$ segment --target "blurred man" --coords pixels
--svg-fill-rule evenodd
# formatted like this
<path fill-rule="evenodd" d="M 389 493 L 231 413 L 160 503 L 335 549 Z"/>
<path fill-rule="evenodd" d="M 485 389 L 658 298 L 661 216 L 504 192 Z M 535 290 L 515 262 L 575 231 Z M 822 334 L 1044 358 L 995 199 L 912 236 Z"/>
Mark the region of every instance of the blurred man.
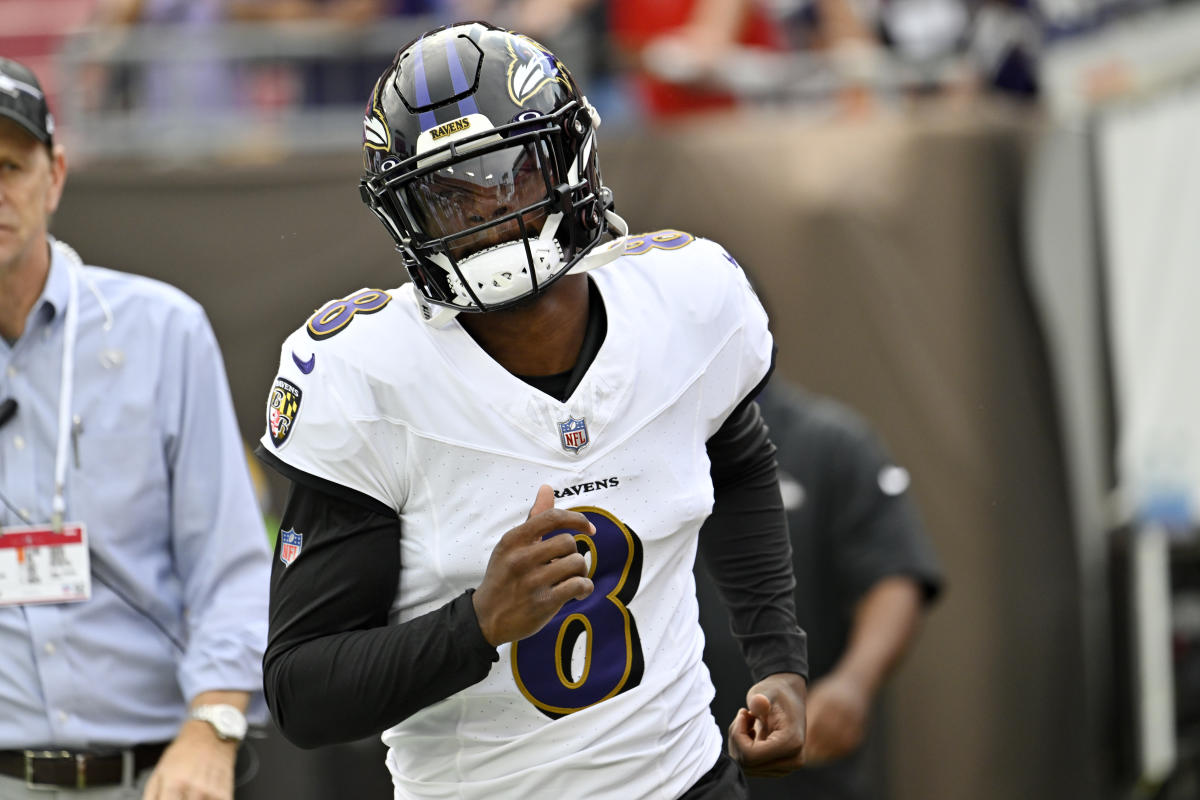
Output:
<path fill-rule="evenodd" d="M 191 299 L 162 283 L 83 264 L 72 249 L 48 236 L 48 222 L 62 195 L 68 166 L 38 79 L 17 62 L 0 58 L 0 450 L 0 483 L 5 509 L 0 544 L 0 799 L 65 797 L 229 800 L 232 796 L 234 758 L 247 724 L 244 712 L 261 685 L 269 553 L 243 456 L 220 354 L 204 313 Z"/>
<path fill-rule="evenodd" d="M 292 480 L 272 582 L 271 623 L 265 666 L 268 702 L 284 735 L 308 747 L 383 733 L 396 798 L 744 798 L 743 771 L 779 775 L 797 767 L 804 740 L 805 649 L 792 609 L 793 580 L 772 448 L 751 398 L 772 369 L 773 345 L 762 310 L 741 270 L 718 245 L 675 230 L 631 237 L 600 180 L 595 139 L 597 116 L 562 63 L 536 42 L 481 22 L 434 30 L 400 51 L 371 94 L 365 114 L 363 198 L 398 245 L 413 281 L 391 292 L 367 288 L 324 306 L 286 341 L 268 405 L 262 457 Z M 746 590 L 730 594 L 734 623 L 749 638 L 746 706 L 731 717 L 727 746 L 707 707 L 712 689 L 703 661 L 692 573 L 701 522 L 712 510 L 715 531 L 703 550 L 713 572 Z"/>
<path fill-rule="evenodd" d="M 778 451 L 780 477 L 797 579 L 796 603 L 798 619 L 808 634 L 812 686 L 809 692 L 805 768 L 779 781 L 751 781 L 751 795 L 755 800 L 797 798 L 808 800 L 879 800 L 887 795 L 880 777 L 879 732 L 871 730 L 870 717 L 879 690 L 916 635 L 921 614 L 941 590 L 942 578 L 931 546 L 908 493 L 910 479 L 907 471 L 893 462 L 865 420 L 838 402 L 794 388 L 776 377 L 757 399 Z M 712 710 L 720 719 L 743 702 L 736 687 L 746 679 L 739 649 L 719 600 L 719 588 L 702 569 L 696 576 L 701 618 L 706 635 L 705 657 L 718 687 Z"/>

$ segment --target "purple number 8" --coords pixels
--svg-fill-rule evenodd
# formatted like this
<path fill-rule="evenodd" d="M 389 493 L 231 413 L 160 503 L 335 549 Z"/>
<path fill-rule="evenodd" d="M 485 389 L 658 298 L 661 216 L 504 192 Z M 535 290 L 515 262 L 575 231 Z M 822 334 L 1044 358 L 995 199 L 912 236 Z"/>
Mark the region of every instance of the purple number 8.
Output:
<path fill-rule="evenodd" d="M 312 338 L 319 340 L 331 337 L 347 326 L 356 314 L 367 314 L 379 311 L 392 299 L 389 293 L 380 290 L 366 289 L 342 299 L 331 302 L 316 312 L 307 322 L 307 331 Z"/>
<path fill-rule="evenodd" d="M 640 684 L 644 665 L 637 625 L 627 606 L 639 588 L 642 563 L 642 546 L 638 535 L 609 513 L 593 506 L 572 509 L 581 512 L 597 527 L 594 535 L 575 534 L 578 549 L 590 557 L 594 592 L 583 600 L 569 600 L 540 632 L 512 644 L 511 657 L 514 679 L 523 695 L 545 715 L 556 719 L 603 701 Z M 582 659 L 575 658 L 577 644 L 582 653 Z"/>
<path fill-rule="evenodd" d="M 667 229 L 636 237 L 632 237 L 626 240 L 625 249 L 626 255 L 641 255 L 653 249 L 672 250 L 679 249 L 693 241 L 695 237 L 690 234 L 680 231 Z"/>

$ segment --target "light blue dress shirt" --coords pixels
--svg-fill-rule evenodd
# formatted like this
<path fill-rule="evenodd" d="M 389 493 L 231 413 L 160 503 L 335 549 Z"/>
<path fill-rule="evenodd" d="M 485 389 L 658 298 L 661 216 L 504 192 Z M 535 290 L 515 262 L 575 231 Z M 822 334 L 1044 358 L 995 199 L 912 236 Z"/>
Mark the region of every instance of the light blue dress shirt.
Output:
<path fill-rule="evenodd" d="M 29 314 L 23 335 L 12 345 L 0 339 L 0 398 L 16 398 L 19 410 L 0 430 L 0 486 L 6 498 L 40 524 L 51 520 L 65 316 L 71 268 L 78 274 L 78 318 L 71 413 L 79 418 L 66 476 L 66 520 L 86 523 L 95 574 L 97 556 L 111 569 L 108 581 L 157 621 L 157 625 L 94 577 L 89 602 L 0 607 L 0 749 L 49 746 L 82 747 L 172 740 L 186 716 L 188 701 L 200 691 L 220 689 L 252 691 L 261 709 L 261 660 L 266 638 L 270 554 L 233 411 L 222 358 L 203 309 L 179 290 L 154 280 L 90 266 L 72 266 L 75 257 L 56 242 L 46 286 Z M 23 524 L 10 509 L 0 507 L 4 525 Z"/>

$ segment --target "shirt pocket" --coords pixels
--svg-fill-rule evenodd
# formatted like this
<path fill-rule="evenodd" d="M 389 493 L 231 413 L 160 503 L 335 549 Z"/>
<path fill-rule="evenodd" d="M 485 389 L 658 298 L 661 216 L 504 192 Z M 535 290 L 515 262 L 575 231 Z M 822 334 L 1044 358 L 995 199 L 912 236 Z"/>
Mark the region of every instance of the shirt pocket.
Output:
<path fill-rule="evenodd" d="M 151 430 L 135 430 L 125 433 L 98 432 L 90 433 L 84 429 L 73 443 L 73 468 L 69 480 L 68 517 L 85 523 L 94 535 L 101 534 L 115 543 L 149 530 L 165 531 L 169 521 L 169 478 L 161 439 Z"/>

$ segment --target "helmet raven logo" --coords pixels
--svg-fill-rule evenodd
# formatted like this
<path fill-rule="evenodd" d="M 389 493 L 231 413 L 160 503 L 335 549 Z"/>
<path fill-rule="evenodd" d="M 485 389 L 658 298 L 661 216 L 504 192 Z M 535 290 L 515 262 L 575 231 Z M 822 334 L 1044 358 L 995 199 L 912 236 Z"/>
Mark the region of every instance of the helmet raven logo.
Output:
<path fill-rule="evenodd" d="M 380 84 L 378 81 L 372 91 L 365 113 L 363 123 L 363 142 L 364 152 L 367 148 L 386 152 L 391 150 L 392 146 L 391 131 L 380 107 Z"/>
<path fill-rule="evenodd" d="M 364 147 L 386 151 L 390 150 L 390 131 L 387 125 L 382 119 L 378 111 L 374 111 L 374 115 L 364 117 L 363 125 Z"/>
<path fill-rule="evenodd" d="M 550 82 L 555 81 L 569 85 L 562 75 L 552 54 L 534 41 L 522 36 L 511 36 L 508 42 L 509 52 L 512 58 L 508 68 L 508 90 L 511 98 L 518 106 L 522 105 Z"/>

